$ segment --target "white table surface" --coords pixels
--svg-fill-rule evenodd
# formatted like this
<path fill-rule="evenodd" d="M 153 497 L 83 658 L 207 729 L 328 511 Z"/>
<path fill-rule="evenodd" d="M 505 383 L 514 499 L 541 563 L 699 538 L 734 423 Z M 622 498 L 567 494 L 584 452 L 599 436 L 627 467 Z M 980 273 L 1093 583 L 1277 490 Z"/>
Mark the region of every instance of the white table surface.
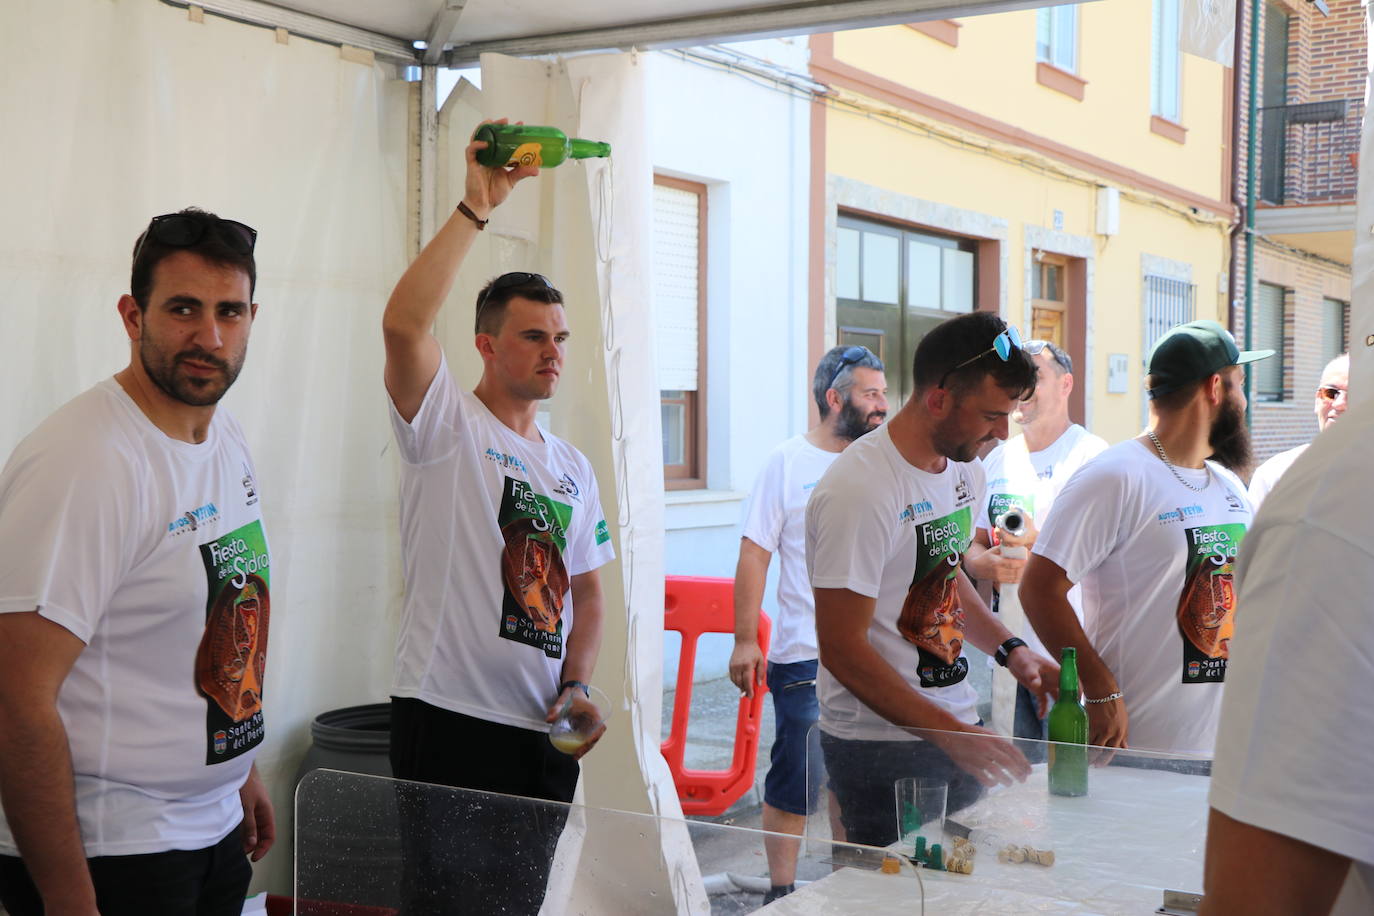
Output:
<path fill-rule="evenodd" d="M 1049 796 L 1044 766 L 1040 764 L 1026 783 L 992 792 L 975 805 L 951 816 L 969 826 L 988 826 L 1008 840 L 1056 852 L 1054 866 L 998 863 L 995 849 L 978 851 L 972 876 L 921 869 L 927 914 L 994 916 L 1043 913 L 1114 916 L 1151 914 L 1161 905 L 1163 889 L 1201 892 L 1209 780 L 1204 777 L 1124 767 L 1092 768 L 1089 795 L 1078 799 Z M 820 916 L 844 913 L 913 915 L 920 912 L 918 882 L 909 873 L 895 876 L 854 868 L 843 868 L 758 911 L 769 916 Z"/>

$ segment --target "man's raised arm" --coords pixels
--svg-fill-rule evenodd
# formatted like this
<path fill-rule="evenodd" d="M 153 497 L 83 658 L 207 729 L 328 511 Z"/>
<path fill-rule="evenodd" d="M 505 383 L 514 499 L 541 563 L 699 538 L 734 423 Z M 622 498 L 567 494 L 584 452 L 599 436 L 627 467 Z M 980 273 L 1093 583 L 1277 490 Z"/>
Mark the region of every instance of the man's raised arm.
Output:
<path fill-rule="evenodd" d="M 517 182 L 538 173 L 538 167 L 530 165 L 510 169 L 483 167 L 476 162 L 476 153 L 487 145 L 482 141 L 472 141 L 465 150 L 467 169 L 463 202 L 400 278 L 389 300 L 383 316 L 383 332 L 386 350 L 385 381 L 389 395 L 403 419 L 409 422 L 415 415 L 440 364 L 440 348 L 432 333 L 433 324 L 479 231 L 478 220 L 485 222 L 493 210 L 503 202 Z"/>

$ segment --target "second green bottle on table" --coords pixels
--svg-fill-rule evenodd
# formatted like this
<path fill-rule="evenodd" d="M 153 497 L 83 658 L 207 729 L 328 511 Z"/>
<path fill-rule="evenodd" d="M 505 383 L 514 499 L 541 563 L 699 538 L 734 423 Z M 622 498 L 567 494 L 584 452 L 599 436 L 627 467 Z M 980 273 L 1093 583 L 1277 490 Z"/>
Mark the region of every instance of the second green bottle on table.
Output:
<path fill-rule="evenodd" d="M 610 144 L 569 137 L 559 128 L 547 126 L 490 123 L 479 126 L 472 139 L 487 142 L 487 148 L 477 151 L 476 158 L 479 164 L 490 167 L 533 165 L 543 168 L 552 168 L 571 158 L 577 159 L 610 156 Z"/>
<path fill-rule="evenodd" d="M 1088 793 L 1088 720 L 1085 708 L 1081 702 L 1075 648 L 1065 647 L 1062 651 L 1059 696 L 1048 714 L 1048 738 L 1051 743 L 1048 749 L 1048 777 L 1050 794 L 1064 796 L 1082 796 Z"/>

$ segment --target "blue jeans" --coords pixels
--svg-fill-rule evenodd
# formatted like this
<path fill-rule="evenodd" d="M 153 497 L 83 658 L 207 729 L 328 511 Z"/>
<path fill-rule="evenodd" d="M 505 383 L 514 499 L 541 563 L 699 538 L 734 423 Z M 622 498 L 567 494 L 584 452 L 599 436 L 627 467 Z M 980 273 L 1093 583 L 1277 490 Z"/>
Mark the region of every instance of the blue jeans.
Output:
<path fill-rule="evenodd" d="M 818 660 L 812 659 L 792 663 L 768 664 L 766 681 L 774 704 L 775 736 L 770 755 L 770 767 L 765 779 L 764 802 L 775 809 L 795 815 L 806 815 L 814 809 L 824 775 L 821 752 L 815 728 L 819 711 L 815 688 Z"/>

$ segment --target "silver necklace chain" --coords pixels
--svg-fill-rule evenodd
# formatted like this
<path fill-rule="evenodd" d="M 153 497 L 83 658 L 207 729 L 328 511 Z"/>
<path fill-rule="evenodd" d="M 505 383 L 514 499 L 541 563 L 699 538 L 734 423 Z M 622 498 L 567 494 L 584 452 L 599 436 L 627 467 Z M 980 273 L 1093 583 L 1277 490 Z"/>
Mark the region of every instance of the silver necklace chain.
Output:
<path fill-rule="evenodd" d="M 1208 474 L 1201 486 L 1194 485 L 1184 478 L 1167 455 L 1159 439 L 1151 429 L 1147 429 L 1146 433 L 1154 445 L 1161 459 L 1179 482 L 1189 489 L 1195 492 L 1200 492 L 1204 490 L 1210 485 L 1211 479 L 1210 469 L 1204 464 L 1204 469 Z"/>

